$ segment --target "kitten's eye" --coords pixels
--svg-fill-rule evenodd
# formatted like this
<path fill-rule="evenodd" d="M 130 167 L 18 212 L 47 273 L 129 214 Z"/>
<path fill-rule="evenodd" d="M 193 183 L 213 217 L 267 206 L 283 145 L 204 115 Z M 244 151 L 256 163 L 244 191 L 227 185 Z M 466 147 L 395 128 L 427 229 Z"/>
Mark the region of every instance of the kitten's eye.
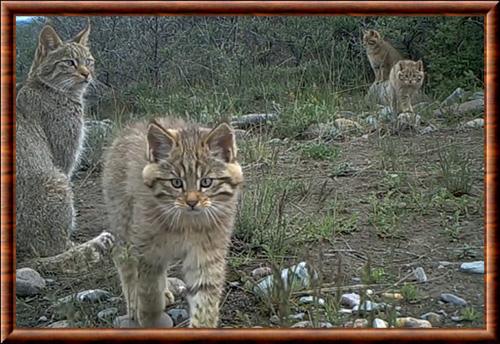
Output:
<path fill-rule="evenodd" d="M 61 62 L 67 66 L 71 67 L 75 67 L 77 66 L 76 61 L 72 59 L 67 59 L 69 60 L 64 60 Z"/>
<path fill-rule="evenodd" d="M 182 188 L 183 184 L 182 180 L 178 178 L 174 178 L 176 179 L 171 179 L 171 183 L 174 188 Z"/>
<path fill-rule="evenodd" d="M 94 64 L 94 60 L 92 59 L 87 59 L 86 58 L 85 63 L 87 66 L 92 66 Z"/>
<path fill-rule="evenodd" d="M 213 181 L 211 178 L 202 178 L 200 181 L 200 186 L 204 188 L 207 188 L 211 186 Z"/>

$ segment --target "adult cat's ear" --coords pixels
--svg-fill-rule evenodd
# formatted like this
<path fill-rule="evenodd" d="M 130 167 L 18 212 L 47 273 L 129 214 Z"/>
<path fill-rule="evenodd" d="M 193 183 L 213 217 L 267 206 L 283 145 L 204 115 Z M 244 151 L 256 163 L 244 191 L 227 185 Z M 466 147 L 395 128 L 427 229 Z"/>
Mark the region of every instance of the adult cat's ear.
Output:
<path fill-rule="evenodd" d="M 209 132 L 204 141 L 208 146 L 211 151 L 217 156 L 227 163 L 231 163 L 236 159 L 236 155 L 237 151 L 235 138 L 234 131 L 227 123 L 222 123 Z"/>
<path fill-rule="evenodd" d="M 82 45 L 84 46 L 88 46 L 89 37 L 90 29 L 90 21 L 88 18 L 87 23 L 87 27 L 78 34 L 72 39 L 72 41 Z"/>
<path fill-rule="evenodd" d="M 166 159 L 174 146 L 176 142 L 177 135 L 177 131 L 170 129 L 165 129 L 158 123 L 153 119 L 148 126 L 147 137 L 148 150 L 147 151 L 147 157 L 150 162 L 157 162 Z"/>
<path fill-rule="evenodd" d="M 63 43 L 58 35 L 52 27 L 47 25 L 41 30 L 39 38 L 39 42 L 37 50 L 37 55 L 39 56 L 44 55 L 48 52 L 56 49 L 62 45 Z"/>
<path fill-rule="evenodd" d="M 416 64 L 417 64 L 417 68 L 419 71 L 423 71 L 423 64 L 422 60 L 418 60 Z"/>

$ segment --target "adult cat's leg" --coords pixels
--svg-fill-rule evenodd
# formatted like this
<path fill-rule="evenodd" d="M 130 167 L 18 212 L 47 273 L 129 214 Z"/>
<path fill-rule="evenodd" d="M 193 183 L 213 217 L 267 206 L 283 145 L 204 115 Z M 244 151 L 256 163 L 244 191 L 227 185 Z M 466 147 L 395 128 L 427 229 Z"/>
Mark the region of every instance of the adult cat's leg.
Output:
<path fill-rule="evenodd" d="M 200 250 L 195 250 L 188 255 L 184 261 L 183 267 L 183 271 L 187 288 L 187 298 L 190 308 L 190 327 L 217 327 L 219 315 L 219 304 L 224 282 L 225 270 L 225 250 L 220 249 L 216 249 L 209 252 L 204 252 Z"/>

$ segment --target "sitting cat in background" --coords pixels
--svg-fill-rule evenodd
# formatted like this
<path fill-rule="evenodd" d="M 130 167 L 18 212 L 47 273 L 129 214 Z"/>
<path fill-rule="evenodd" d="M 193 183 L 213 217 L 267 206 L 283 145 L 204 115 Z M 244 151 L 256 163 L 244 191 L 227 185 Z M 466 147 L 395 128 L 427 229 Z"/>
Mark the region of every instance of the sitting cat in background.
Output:
<path fill-rule="evenodd" d="M 144 327 L 169 327 L 164 311 L 165 305 L 165 295 L 171 295 L 166 288 L 165 273 L 169 266 L 179 258 L 183 261 L 182 270 L 187 287 L 191 327 L 216 327 L 218 323 L 219 301 L 224 286 L 225 261 L 235 218 L 240 187 L 243 181 L 242 169 L 236 160 L 236 146 L 234 131 L 225 122 L 212 130 L 198 127 L 176 119 L 163 118 L 147 122 L 140 122 L 125 129 L 118 137 L 110 148 L 105 159 L 103 174 L 103 192 L 111 229 L 117 240 L 113 255 L 114 262 L 118 269 L 127 306 L 128 322 Z"/>
<path fill-rule="evenodd" d="M 92 256 L 96 258 L 100 249 L 109 244 L 110 233 L 99 236 L 85 244 L 74 246 L 69 239 L 70 232 L 75 228 L 75 213 L 70 178 L 80 155 L 84 135 L 83 122 L 84 109 L 83 96 L 87 87 L 92 80 L 94 71 L 94 60 L 88 48 L 88 40 L 90 29 L 89 24 L 86 28 L 69 41 L 63 42 L 51 26 L 46 26 L 41 30 L 35 56 L 27 79 L 19 91 L 16 101 L 16 255 L 18 266 L 32 259 L 28 265 L 41 270 L 64 269 L 87 265 L 82 262 Z"/>
<path fill-rule="evenodd" d="M 380 33 L 374 30 L 367 30 L 369 31 L 364 31 L 363 42 L 366 49 L 366 53 L 375 75 L 375 83 L 381 82 L 389 79 L 390 72 L 395 63 L 403 59 L 403 56 L 388 42 L 381 37 Z"/>

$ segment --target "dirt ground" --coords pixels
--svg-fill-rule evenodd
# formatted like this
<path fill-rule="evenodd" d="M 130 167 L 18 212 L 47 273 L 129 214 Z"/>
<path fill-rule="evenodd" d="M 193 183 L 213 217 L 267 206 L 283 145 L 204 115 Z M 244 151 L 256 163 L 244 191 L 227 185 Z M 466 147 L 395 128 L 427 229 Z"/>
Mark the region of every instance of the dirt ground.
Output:
<path fill-rule="evenodd" d="M 282 141 L 275 146 L 276 159 L 272 166 L 264 161 L 243 161 L 246 180 L 245 193 L 256 187 L 261 179 L 270 177 L 298 181 L 301 186 L 289 200 L 288 213 L 299 216 L 309 216 L 314 213 L 323 214 L 333 199 L 343 206 L 339 208 L 341 219 L 355 219 L 353 228 L 299 240 L 289 239 L 297 248 L 282 255 L 283 268 L 306 259 L 320 271 L 321 286 L 347 287 L 342 291 L 360 291 L 356 285 L 365 283 L 362 276 L 368 264 L 380 277 L 365 288 L 373 291 L 372 297 L 376 301 L 382 300 L 381 293 L 385 291 L 399 291 L 411 278 L 412 269 L 422 266 L 428 278 L 426 283 L 413 284 L 418 294 L 415 300 L 390 301 L 398 307 L 399 315 L 419 318 L 423 313 L 444 311 L 447 315 L 440 327 L 485 327 L 485 290 L 484 275 L 468 274 L 459 271 L 458 267 L 462 262 L 484 260 L 484 135 L 481 129 L 456 130 L 442 129 L 426 135 L 419 135 L 411 133 L 380 138 L 375 133 L 342 142 L 327 143 L 340 153 L 335 160 L 324 160 L 305 157 L 293 148 L 304 143 L 297 141 Z M 52 280 L 44 294 L 17 300 L 17 327 L 43 327 L 56 320 L 66 318 L 72 320 L 81 327 L 109 327 L 111 323 L 97 319 L 96 315 L 99 310 L 112 306 L 118 307 L 120 315 L 125 312 L 123 299 L 116 298 L 104 304 L 79 306 L 71 310 L 56 309 L 54 301 L 71 293 L 89 289 L 102 288 L 117 296 L 121 295 L 117 274 L 111 262 L 107 261 L 97 270 L 85 276 L 43 276 Z M 269 320 L 272 313 L 265 303 L 244 287 L 244 279 L 258 266 L 270 266 L 266 255 L 258 248 L 251 248 L 241 239 L 235 236 L 229 259 L 226 288 L 223 296 L 220 325 L 229 327 L 274 326 Z M 107 229 L 100 185 L 100 170 L 81 171 L 74 177 L 78 230 L 74 240 L 81 243 Z M 457 147 L 459 153 L 468 155 L 471 162 L 472 188 L 468 194 L 446 197 L 439 194 L 442 177 L 439 172 L 440 152 L 448 147 Z M 461 315 L 462 307 L 439 302 L 440 294 L 446 292 L 452 293 L 465 299 L 475 314 L 469 321 L 452 321 L 451 317 Z M 362 317 L 369 319 L 371 315 L 340 314 L 328 320 L 336 327 L 341 327 L 350 320 Z M 392 218 L 388 215 L 392 211 L 404 211 L 397 219 L 397 232 L 386 233 L 382 230 Z M 291 298 L 291 312 L 312 311 L 297 303 L 298 293 Z M 375 206 L 385 217 L 375 218 L 371 215 Z M 321 296 L 334 295 L 334 291 L 321 291 Z M 176 306 L 185 305 L 181 299 Z"/>

